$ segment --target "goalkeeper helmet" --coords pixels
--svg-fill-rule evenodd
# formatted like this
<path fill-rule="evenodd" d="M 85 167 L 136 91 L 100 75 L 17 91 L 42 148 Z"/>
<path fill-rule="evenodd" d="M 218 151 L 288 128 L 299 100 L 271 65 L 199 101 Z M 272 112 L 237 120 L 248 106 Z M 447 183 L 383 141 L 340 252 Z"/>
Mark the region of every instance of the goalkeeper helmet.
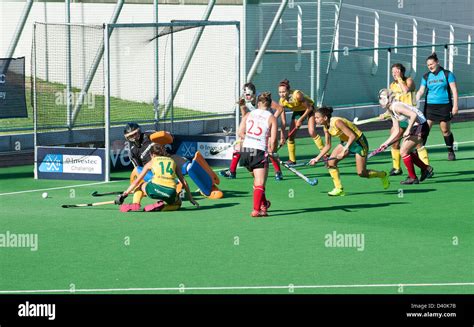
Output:
<path fill-rule="evenodd" d="M 136 123 L 134 122 L 131 122 L 127 123 L 124 129 L 124 135 L 126 139 L 130 142 L 137 144 L 139 142 L 141 134 L 140 126 Z"/>
<path fill-rule="evenodd" d="M 255 98 L 256 94 L 256 89 L 254 84 L 252 83 L 245 83 L 243 87 L 243 95 L 246 102 L 250 102 Z"/>

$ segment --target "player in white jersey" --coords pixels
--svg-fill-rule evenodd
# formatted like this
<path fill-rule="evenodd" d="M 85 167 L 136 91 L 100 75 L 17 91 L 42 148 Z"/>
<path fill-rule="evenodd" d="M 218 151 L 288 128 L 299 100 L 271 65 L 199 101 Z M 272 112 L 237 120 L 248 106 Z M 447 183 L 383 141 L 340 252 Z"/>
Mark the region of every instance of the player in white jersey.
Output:
<path fill-rule="evenodd" d="M 434 173 L 432 167 L 424 163 L 419 157 L 416 148 L 418 144 L 425 145 L 430 130 L 425 116 L 417 108 L 396 100 L 394 95 L 390 89 L 381 89 L 379 92 L 379 102 L 382 108 L 386 109 L 391 116 L 393 124 L 392 132 L 389 137 L 380 147 L 384 149 L 395 140 L 399 134 L 400 130 L 399 121 L 408 120 L 408 125 L 403 135 L 404 140 L 400 149 L 400 153 L 409 175 L 407 179 L 399 183 L 404 184 L 417 184 L 427 178 L 432 177 Z M 419 181 L 414 170 L 414 165 L 418 166 L 421 170 L 421 176 Z"/>
<path fill-rule="evenodd" d="M 253 196 L 253 210 L 250 216 L 257 217 L 267 216 L 267 210 L 270 206 L 270 201 L 267 200 L 265 194 L 265 185 L 268 174 L 268 153 L 273 153 L 276 148 L 277 138 L 277 121 L 274 115 L 269 111 L 272 101 L 270 93 L 264 92 L 258 96 L 257 105 L 257 109 L 244 116 L 239 129 L 239 136 L 244 140 L 241 151 L 240 164 L 246 167 L 254 177 Z"/>
<path fill-rule="evenodd" d="M 243 87 L 243 96 L 238 100 L 242 118 L 250 112 L 257 109 L 257 94 L 255 85 L 252 83 L 246 83 Z M 234 150 L 231 163 L 229 169 L 226 169 L 219 172 L 220 175 L 227 178 L 232 179 L 236 178 L 236 169 L 241 155 L 240 152 L 240 147 L 238 144 Z M 282 142 L 284 142 L 284 131 L 286 128 L 286 121 L 284 112 L 284 108 L 274 101 L 272 101 L 271 106 L 269 106 L 268 110 L 273 110 L 275 118 L 281 117 L 281 128 L 280 137 Z M 275 171 L 275 180 L 279 181 L 283 179 L 283 177 L 279 161 L 270 158 Z"/>

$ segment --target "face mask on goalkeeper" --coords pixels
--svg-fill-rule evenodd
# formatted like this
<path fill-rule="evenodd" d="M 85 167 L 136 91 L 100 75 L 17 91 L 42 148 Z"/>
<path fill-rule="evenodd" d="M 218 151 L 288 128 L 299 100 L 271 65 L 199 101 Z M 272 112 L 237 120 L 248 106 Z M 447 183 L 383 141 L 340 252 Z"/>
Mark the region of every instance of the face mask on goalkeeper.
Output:
<path fill-rule="evenodd" d="M 140 138 L 140 129 L 137 129 L 125 135 L 125 137 L 129 142 L 134 143 L 138 143 L 138 142 Z"/>
<path fill-rule="evenodd" d="M 255 94 L 254 93 L 252 89 L 248 87 L 244 87 L 244 97 L 246 102 L 248 102 L 252 101 Z"/>

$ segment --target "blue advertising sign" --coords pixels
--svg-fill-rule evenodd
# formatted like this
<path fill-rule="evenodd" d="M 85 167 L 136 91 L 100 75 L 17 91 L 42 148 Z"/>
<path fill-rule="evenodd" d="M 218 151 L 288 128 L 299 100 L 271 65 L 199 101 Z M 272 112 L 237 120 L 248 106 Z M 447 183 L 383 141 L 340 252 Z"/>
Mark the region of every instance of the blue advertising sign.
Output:
<path fill-rule="evenodd" d="M 37 156 L 36 161 L 37 177 L 40 179 L 53 179 L 76 180 L 89 180 L 100 181 L 105 180 L 105 149 L 99 148 L 53 147 L 37 147 Z"/>

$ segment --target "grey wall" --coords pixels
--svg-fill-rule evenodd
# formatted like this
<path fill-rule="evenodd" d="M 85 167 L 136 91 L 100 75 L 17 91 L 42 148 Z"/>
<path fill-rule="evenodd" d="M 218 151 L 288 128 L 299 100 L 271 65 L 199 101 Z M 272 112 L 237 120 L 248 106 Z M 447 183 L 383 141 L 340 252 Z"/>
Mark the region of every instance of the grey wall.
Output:
<path fill-rule="evenodd" d="M 450 24 L 462 24 L 454 26 L 454 43 L 467 42 L 469 34 L 474 39 L 472 11 L 473 4 L 469 1 L 452 1 L 447 5 L 439 1 L 412 1 L 384 0 L 386 1 L 343 1 L 340 20 L 339 41 L 339 49 L 355 49 L 355 17 L 359 17 L 359 39 L 358 48 L 374 48 L 374 26 L 375 14 L 363 9 L 372 7 L 379 12 L 380 35 L 378 47 L 393 47 L 395 43 L 394 39 L 395 21 L 398 27 L 397 45 L 411 48 L 392 50 L 389 64 L 387 50 L 351 52 L 346 56 L 339 52 L 339 62 L 331 57 L 331 68 L 327 76 L 325 72 L 329 60 L 327 54 L 321 56 L 321 88 L 325 90 L 324 103 L 339 106 L 364 105 L 377 102 L 377 90 L 387 85 L 387 74 L 391 80 L 390 70 L 386 67 L 398 61 L 407 68 L 407 76 L 411 76 L 419 87 L 421 78 L 426 71 L 426 57 L 432 53 L 432 30 L 436 31 L 436 52 L 444 66 L 444 45 L 449 42 Z M 290 50 L 294 53 L 268 53 L 264 55 L 263 60 L 253 80 L 260 91 L 269 90 L 275 94 L 278 81 L 285 78 L 289 79 L 293 88 L 299 89 L 308 94 L 315 93 L 311 86 L 311 68 L 310 53 L 301 53 L 301 68 L 297 69 L 298 56 L 296 52 L 296 21 L 297 15 L 296 8 L 287 8 L 270 42 L 268 50 Z M 263 38 L 278 7 L 279 0 L 270 1 L 273 5 L 268 4 L 262 5 L 260 1 L 248 0 L 246 17 L 247 34 L 246 53 L 246 65 L 248 71 L 256 57 L 255 49 L 259 49 Z M 453 58 L 453 67 L 445 66 L 454 72 L 457 78 L 459 93 L 464 96 L 474 94 L 474 77 L 473 51 L 468 51 L 467 45 L 458 45 Z M 316 6 L 315 2 L 306 2 L 303 6 L 303 50 L 315 50 L 315 18 Z M 329 25 L 322 29 L 322 50 L 329 50 L 332 42 L 334 8 L 331 8 L 332 1 L 323 1 L 322 16 L 324 24 Z M 412 49 L 413 39 L 413 17 L 420 17 L 416 19 L 418 25 L 417 44 L 427 46 L 416 49 L 416 58 Z M 437 17 L 450 23 L 437 23 Z M 455 18 L 459 17 L 470 17 L 465 21 Z M 378 66 L 375 58 L 378 53 Z"/>
<path fill-rule="evenodd" d="M 402 14 L 418 16 L 426 18 L 441 20 L 454 23 L 469 25 L 474 25 L 474 1 L 470 0 L 385 0 L 343 0 L 344 3 L 371 8 L 395 12 Z"/>

